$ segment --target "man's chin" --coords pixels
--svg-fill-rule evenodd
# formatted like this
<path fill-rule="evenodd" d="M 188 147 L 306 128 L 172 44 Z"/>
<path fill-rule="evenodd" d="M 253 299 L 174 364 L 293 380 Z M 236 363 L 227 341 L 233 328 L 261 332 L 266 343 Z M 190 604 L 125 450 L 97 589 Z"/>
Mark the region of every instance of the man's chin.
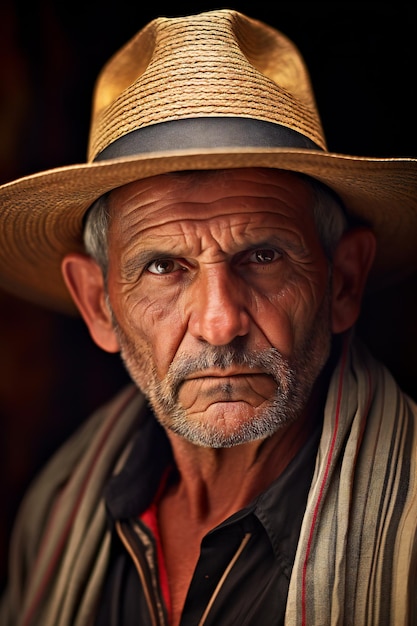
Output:
<path fill-rule="evenodd" d="M 168 417 L 162 417 L 156 413 L 158 419 L 163 426 L 180 437 L 198 446 L 217 448 L 227 448 L 267 438 L 285 425 L 285 420 L 280 420 L 276 411 L 272 405 L 265 408 L 254 407 L 244 401 L 215 401 L 198 413 L 188 413 L 184 410 L 178 411 Z"/>

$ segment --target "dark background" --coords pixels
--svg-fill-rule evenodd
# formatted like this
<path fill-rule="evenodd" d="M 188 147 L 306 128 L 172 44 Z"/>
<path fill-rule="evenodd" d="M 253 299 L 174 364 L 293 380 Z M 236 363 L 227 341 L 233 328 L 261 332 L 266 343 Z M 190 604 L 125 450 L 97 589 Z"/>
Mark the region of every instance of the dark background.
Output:
<path fill-rule="evenodd" d="M 3 0 L 0 5 L 0 183 L 37 171 L 85 160 L 92 90 L 95 77 L 105 61 L 149 20 L 159 15 L 177 15 L 228 6 L 220 4 L 196 2 L 192 3 L 130 2 L 68 2 L 55 0 L 11 2 Z M 233 7 L 278 27 L 294 40 L 307 60 L 330 150 L 368 156 L 417 156 L 415 106 L 417 12 L 414 4 L 367 2 L 290 2 L 236 2 Z M 0 582 L 3 586 L 11 523 L 24 490 L 36 471 L 87 415 L 128 380 L 117 356 L 107 354 L 95 347 L 80 320 L 53 313 L 0 292 Z M 380 293 L 367 303 L 358 329 L 373 351 L 387 363 L 405 390 L 416 397 L 416 279 Z"/>

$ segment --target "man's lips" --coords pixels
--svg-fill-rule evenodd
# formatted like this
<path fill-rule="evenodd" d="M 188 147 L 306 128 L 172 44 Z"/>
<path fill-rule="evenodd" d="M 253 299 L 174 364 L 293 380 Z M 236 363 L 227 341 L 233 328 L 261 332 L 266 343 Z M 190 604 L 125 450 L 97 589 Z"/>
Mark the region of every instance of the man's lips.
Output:
<path fill-rule="evenodd" d="M 177 388 L 179 393 L 186 392 L 207 394 L 220 393 L 236 394 L 247 393 L 249 389 L 251 393 L 258 393 L 263 389 L 269 389 L 276 384 L 273 376 L 265 371 L 255 370 L 227 370 L 221 371 L 212 369 L 201 372 L 195 373 L 186 377 Z"/>
<path fill-rule="evenodd" d="M 224 379 L 236 377 L 264 376 L 271 376 L 271 374 L 257 368 L 251 369 L 246 369 L 238 370 L 229 368 L 220 370 L 218 369 L 209 369 L 193 373 L 184 378 L 183 382 L 194 380 L 212 378 Z"/>
<path fill-rule="evenodd" d="M 179 399 L 187 406 L 203 406 L 203 411 L 211 404 L 221 402 L 243 402 L 250 405 L 257 406 L 271 396 L 276 391 L 276 383 L 272 375 L 264 371 L 248 369 L 229 369 L 221 371 L 217 369 L 210 369 L 194 373 L 183 380 L 178 389 Z"/>

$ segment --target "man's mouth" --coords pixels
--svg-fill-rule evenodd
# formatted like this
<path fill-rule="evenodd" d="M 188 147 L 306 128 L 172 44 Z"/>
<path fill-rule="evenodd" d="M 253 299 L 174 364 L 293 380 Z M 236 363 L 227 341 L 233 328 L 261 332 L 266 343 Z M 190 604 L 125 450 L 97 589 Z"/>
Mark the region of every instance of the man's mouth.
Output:
<path fill-rule="evenodd" d="M 194 372 L 191 374 L 187 375 L 183 382 L 199 379 L 204 379 L 211 378 L 215 379 L 243 377 L 260 376 L 270 376 L 270 374 L 258 368 L 227 368 L 223 369 L 215 368 L 210 368 L 205 370 Z"/>

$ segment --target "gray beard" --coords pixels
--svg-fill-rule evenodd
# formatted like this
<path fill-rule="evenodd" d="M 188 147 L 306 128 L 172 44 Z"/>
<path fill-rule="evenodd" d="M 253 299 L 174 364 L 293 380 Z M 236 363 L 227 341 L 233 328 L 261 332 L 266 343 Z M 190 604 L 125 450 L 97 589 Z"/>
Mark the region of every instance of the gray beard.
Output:
<path fill-rule="evenodd" d="M 285 357 L 275 348 L 258 351 L 246 350 L 244 338 L 237 338 L 227 346 L 212 346 L 205 343 L 197 356 L 185 354 L 172 362 L 165 377 L 160 381 L 155 370 L 150 371 L 133 344 L 114 319 L 114 328 L 119 341 L 123 362 L 132 379 L 145 394 L 157 419 L 163 427 L 196 445 L 213 448 L 226 448 L 269 437 L 283 427 L 295 421 L 305 409 L 315 383 L 329 356 L 331 347 L 330 300 L 327 294 L 303 344 L 297 348 L 291 359 Z M 201 421 L 190 420 L 178 397 L 180 387 L 186 378 L 196 372 L 202 373 L 206 368 L 216 367 L 223 371 L 233 365 L 255 368 L 272 377 L 276 384 L 275 392 L 251 420 L 242 420 L 238 430 L 231 433 L 223 433 L 220 428 Z"/>

